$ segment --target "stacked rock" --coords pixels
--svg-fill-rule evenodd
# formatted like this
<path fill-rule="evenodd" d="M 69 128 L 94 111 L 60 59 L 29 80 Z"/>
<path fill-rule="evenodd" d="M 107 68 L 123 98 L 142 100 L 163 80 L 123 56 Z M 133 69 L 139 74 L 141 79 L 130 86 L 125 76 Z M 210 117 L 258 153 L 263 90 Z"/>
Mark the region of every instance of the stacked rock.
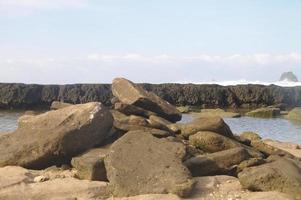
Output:
<path fill-rule="evenodd" d="M 267 144 L 256 133 L 248 132 L 235 136 L 221 117 L 203 116 L 186 123 L 177 123 L 182 117 L 179 111 L 172 105 L 130 81 L 123 78 L 115 78 L 112 85 L 113 99 L 113 106 L 111 110 L 97 102 L 76 105 L 54 102 L 51 111 L 36 115 L 31 113 L 20 117 L 17 131 L 0 136 L 0 199 L 102 199 L 143 195 L 152 195 L 148 199 L 179 199 L 187 197 L 191 199 L 258 199 L 275 198 L 284 200 L 290 198 L 301 199 L 301 159 L 283 149 Z M 251 191 L 268 191 L 259 194 Z M 144 199 L 144 197 L 136 197 L 132 199 Z M 10 167 L 9 164 L 23 167 Z M 60 171 L 52 165 L 59 166 Z M 289 197 L 282 193 L 288 193 Z"/>
<path fill-rule="evenodd" d="M 117 78 L 113 80 L 112 87 L 112 92 L 114 96 L 113 105 L 114 109 L 111 111 L 114 118 L 114 127 L 119 130 L 126 132 L 128 131 L 141 130 L 149 132 L 154 135 L 158 137 L 165 137 L 170 136 L 176 134 L 167 126 L 175 122 L 181 120 L 181 114 L 174 106 L 163 100 L 153 93 L 145 90 L 141 87 L 135 84 L 130 81 L 123 78 Z"/>

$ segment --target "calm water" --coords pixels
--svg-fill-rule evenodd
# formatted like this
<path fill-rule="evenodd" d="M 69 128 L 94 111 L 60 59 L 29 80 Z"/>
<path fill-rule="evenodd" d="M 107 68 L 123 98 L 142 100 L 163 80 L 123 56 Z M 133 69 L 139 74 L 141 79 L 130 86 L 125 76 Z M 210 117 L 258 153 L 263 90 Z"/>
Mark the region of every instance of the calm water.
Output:
<path fill-rule="evenodd" d="M 301 123 L 292 122 L 282 118 L 264 119 L 258 118 L 243 117 L 239 118 L 226 118 L 225 121 L 230 127 L 234 133 L 238 134 L 245 131 L 253 131 L 258 133 L 264 138 L 269 138 L 284 141 L 292 142 L 296 143 L 301 144 Z M 22 114 L 17 112 L 0 112 L 0 132 L 12 131 L 17 128 L 17 123 L 18 117 Z M 188 114 L 184 114 L 183 117 L 182 122 L 189 122 L 194 118 Z"/>
<path fill-rule="evenodd" d="M 17 121 L 19 117 L 22 114 L 19 112 L 11 112 L 1 111 L 0 114 L 0 132 L 7 132 L 15 130 L 17 127 Z"/>

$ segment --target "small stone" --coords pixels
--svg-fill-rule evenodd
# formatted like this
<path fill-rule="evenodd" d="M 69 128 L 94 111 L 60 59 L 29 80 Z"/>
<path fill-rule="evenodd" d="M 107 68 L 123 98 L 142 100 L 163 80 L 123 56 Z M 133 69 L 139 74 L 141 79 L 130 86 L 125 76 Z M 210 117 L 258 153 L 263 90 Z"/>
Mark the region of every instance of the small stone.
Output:
<path fill-rule="evenodd" d="M 49 177 L 44 176 L 40 175 L 42 176 L 38 176 L 34 178 L 34 182 L 39 183 L 40 182 L 44 182 L 49 180 Z"/>

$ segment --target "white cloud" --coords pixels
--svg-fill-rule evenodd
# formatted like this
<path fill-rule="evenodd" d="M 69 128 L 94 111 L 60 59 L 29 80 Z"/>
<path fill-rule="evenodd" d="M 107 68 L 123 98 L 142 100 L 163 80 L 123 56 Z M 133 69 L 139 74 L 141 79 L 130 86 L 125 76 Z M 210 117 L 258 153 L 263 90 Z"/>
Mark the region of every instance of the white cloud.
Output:
<path fill-rule="evenodd" d="M 296 53 L 284 54 L 262 54 L 244 55 L 240 54 L 228 55 L 214 55 L 204 54 L 197 56 L 182 56 L 162 55 L 148 56 L 137 54 L 114 55 L 112 54 L 96 54 L 98 53 L 80 57 L 68 58 L 58 58 L 54 57 L 48 58 L 29 58 L 4 57 L 0 58 L 0 67 L 1 71 L 0 78 L 1 82 L 61 83 L 67 83 L 84 82 L 89 83 L 110 82 L 115 76 L 124 76 L 138 82 L 203 82 L 215 80 L 219 81 L 238 80 L 245 79 L 249 81 L 264 81 L 266 82 L 277 81 L 283 71 L 293 71 L 301 78 L 301 54 Z"/>

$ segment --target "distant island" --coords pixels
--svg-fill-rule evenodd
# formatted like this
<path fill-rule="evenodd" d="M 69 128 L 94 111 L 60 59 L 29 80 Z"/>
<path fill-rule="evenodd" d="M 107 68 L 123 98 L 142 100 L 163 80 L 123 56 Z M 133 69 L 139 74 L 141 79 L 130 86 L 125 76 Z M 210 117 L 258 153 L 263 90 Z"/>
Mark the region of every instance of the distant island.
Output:
<path fill-rule="evenodd" d="M 281 75 L 280 80 L 281 81 L 295 82 L 299 82 L 297 76 L 292 72 L 285 72 Z"/>

